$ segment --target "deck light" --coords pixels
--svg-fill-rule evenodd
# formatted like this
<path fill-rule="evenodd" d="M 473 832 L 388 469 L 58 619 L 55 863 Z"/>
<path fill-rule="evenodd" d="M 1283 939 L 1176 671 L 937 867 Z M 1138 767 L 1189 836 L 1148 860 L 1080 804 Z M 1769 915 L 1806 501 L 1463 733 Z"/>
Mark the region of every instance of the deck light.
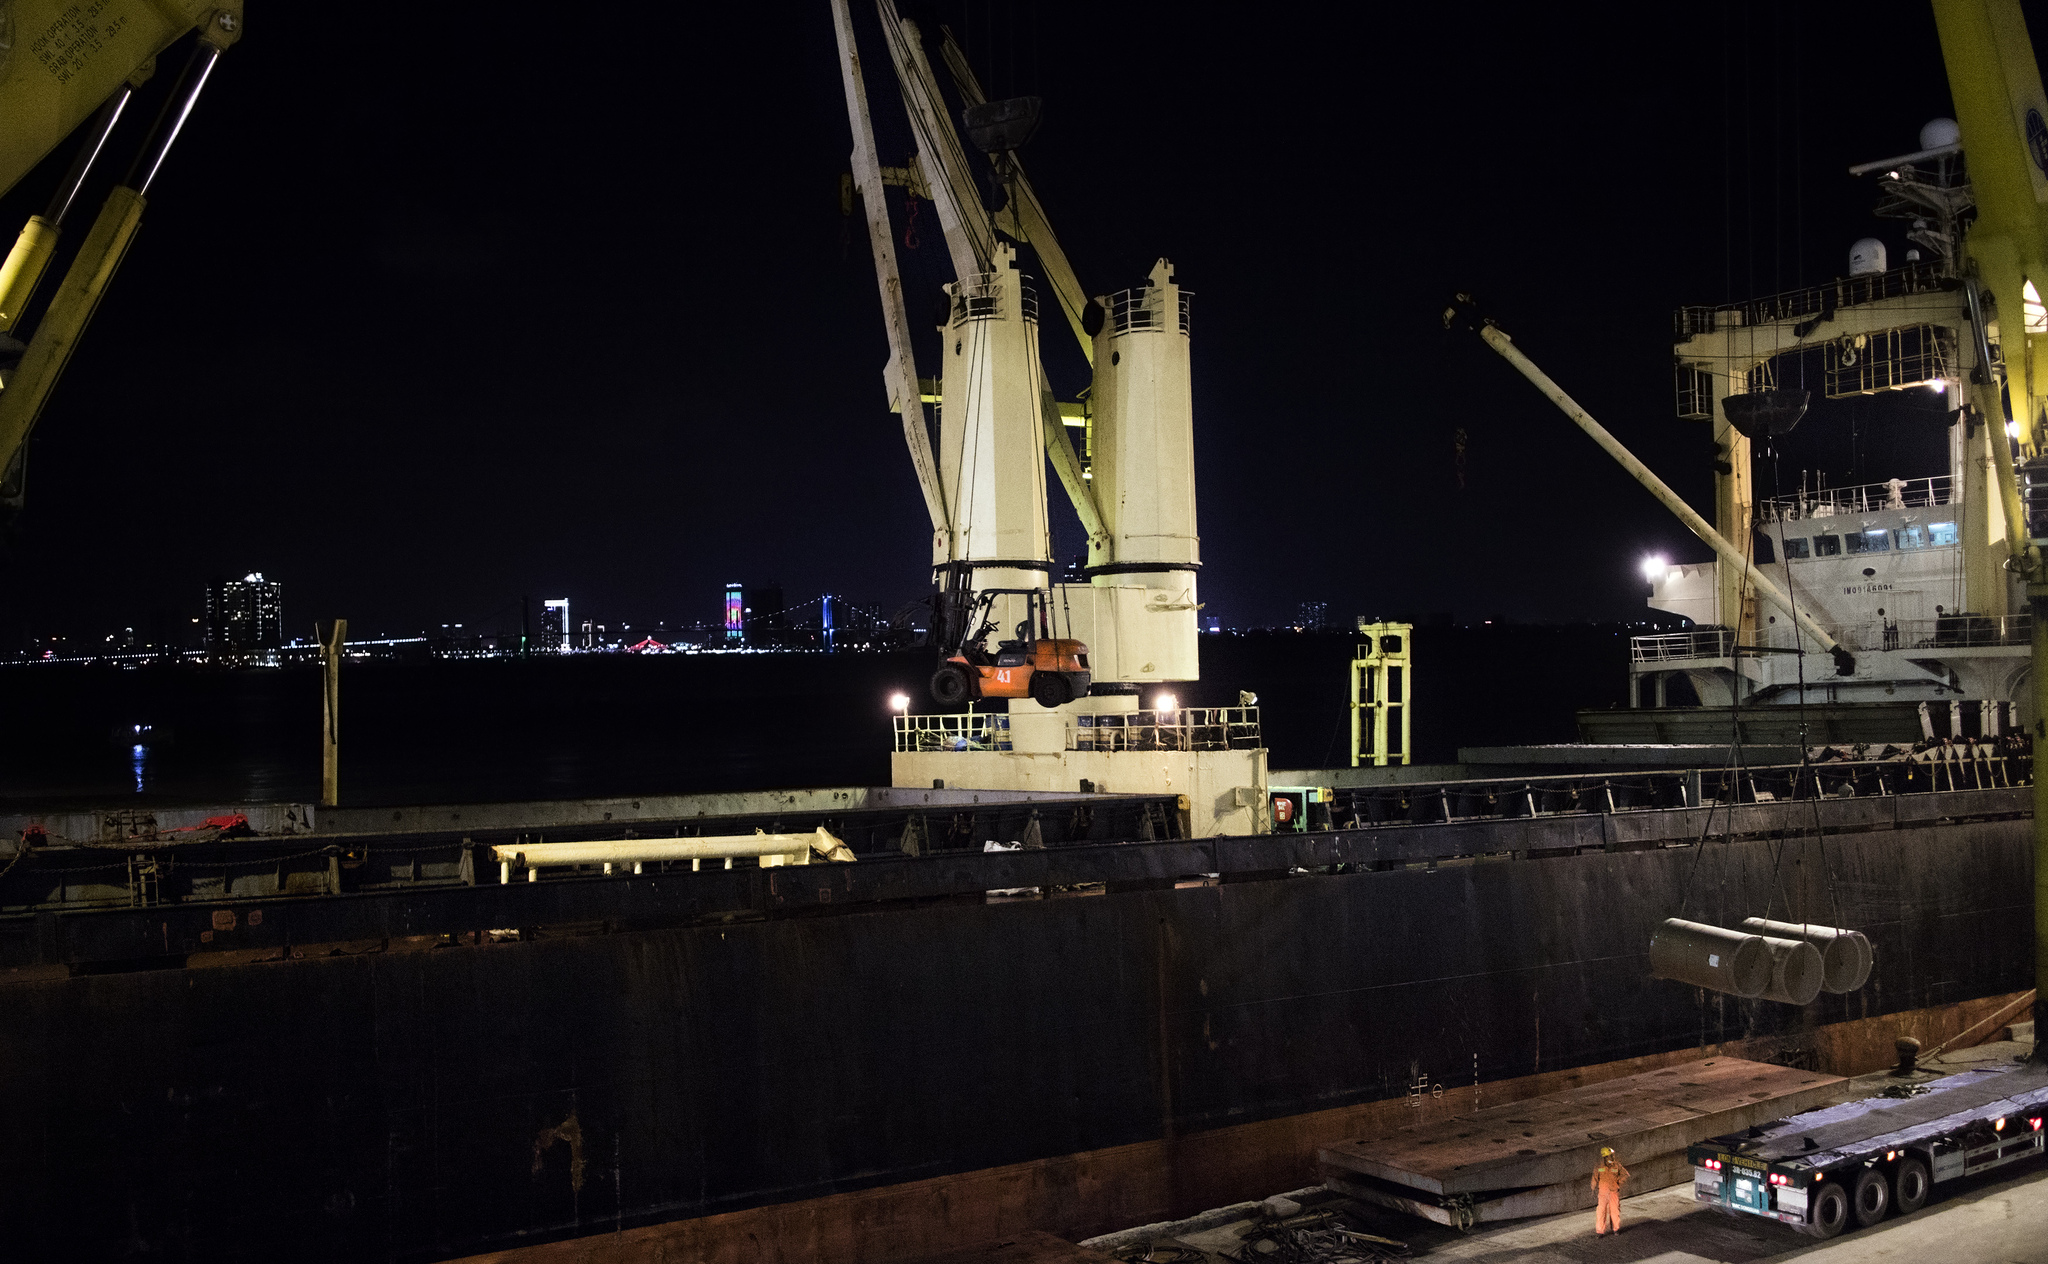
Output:
<path fill-rule="evenodd" d="M 2020 437 L 2020 430 L 2018 422 L 2015 420 L 2006 422 L 2005 429 L 2009 437 L 2016 439 Z"/>
<path fill-rule="evenodd" d="M 898 692 L 892 695 L 889 700 L 889 706 L 892 711 L 899 713 L 906 713 L 910 700 L 906 694 Z"/>
<path fill-rule="evenodd" d="M 2006 1123 L 2006 1118 L 2000 1117 L 1994 1121 L 1993 1127 L 1995 1131 L 2003 1131 Z"/>
<path fill-rule="evenodd" d="M 1669 570 L 1668 561 L 1661 555 L 1652 555 L 1645 558 L 1642 564 L 1642 571 L 1646 579 L 1653 584 L 1665 577 Z"/>
<path fill-rule="evenodd" d="M 1174 695 L 1170 693 L 1161 693 L 1155 700 L 1155 710 L 1162 713 L 1173 713 L 1177 708 L 1177 701 Z"/>

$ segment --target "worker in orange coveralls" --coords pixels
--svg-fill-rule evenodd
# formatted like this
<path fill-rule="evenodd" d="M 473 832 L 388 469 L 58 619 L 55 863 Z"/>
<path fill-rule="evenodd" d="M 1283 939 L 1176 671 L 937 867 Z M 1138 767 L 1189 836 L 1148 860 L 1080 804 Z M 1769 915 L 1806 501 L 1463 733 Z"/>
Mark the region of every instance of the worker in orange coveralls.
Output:
<path fill-rule="evenodd" d="M 1600 1163 L 1592 1175 L 1591 1186 L 1598 1196 L 1596 1211 L 1596 1236 L 1603 1236 L 1610 1231 L 1618 1233 L 1621 1227 L 1619 1205 L 1622 1190 L 1630 1175 L 1627 1169 L 1618 1161 L 1612 1148 L 1602 1147 Z"/>

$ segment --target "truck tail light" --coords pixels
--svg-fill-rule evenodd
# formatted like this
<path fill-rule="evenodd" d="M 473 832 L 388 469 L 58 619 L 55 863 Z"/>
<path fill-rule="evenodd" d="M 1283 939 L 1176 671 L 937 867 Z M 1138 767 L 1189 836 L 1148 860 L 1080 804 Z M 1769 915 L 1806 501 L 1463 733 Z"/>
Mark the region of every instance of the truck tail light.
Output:
<path fill-rule="evenodd" d="M 2028 1120 L 2033 1131 L 2041 1131 L 2043 1127 L 2043 1117 L 2035 1117 Z"/>

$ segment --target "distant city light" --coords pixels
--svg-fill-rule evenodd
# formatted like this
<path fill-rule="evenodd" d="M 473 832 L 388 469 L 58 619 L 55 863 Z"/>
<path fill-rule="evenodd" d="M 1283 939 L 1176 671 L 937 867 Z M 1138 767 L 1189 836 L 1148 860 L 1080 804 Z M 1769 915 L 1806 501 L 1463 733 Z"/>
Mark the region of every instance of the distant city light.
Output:
<path fill-rule="evenodd" d="M 889 706 L 892 711 L 899 713 L 906 713 L 910 702 L 908 695 L 899 692 L 892 695 L 889 700 Z"/>
<path fill-rule="evenodd" d="M 1662 555 L 1652 555 L 1645 558 L 1641 568 L 1646 580 L 1654 584 L 1666 576 L 1670 568 L 1667 560 Z"/>

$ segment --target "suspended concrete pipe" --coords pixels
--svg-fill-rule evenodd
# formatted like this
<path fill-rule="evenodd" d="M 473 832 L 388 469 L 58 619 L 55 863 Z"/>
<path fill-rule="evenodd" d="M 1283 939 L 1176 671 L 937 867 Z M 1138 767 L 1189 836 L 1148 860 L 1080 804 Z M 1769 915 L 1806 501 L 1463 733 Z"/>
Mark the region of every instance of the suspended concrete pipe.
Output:
<path fill-rule="evenodd" d="M 1813 1002 L 1822 990 L 1824 967 L 1820 951 L 1804 939 L 1788 939 L 1765 935 L 1763 942 L 1769 952 L 1772 964 L 1770 985 L 1760 994 L 1760 999 L 1803 1007 Z"/>
<path fill-rule="evenodd" d="M 1762 936 L 1674 918 L 1662 922 L 1650 941 L 1651 971 L 1655 977 L 1683 982 L 1745 998 L 1757 998 L 1773 985 L 1776 961 Z"/>
<path fill-rule="evenodd" d="M 1745 919 L 1743 926 L 1752 933 L 1804 941 L 1813 945 L 1821 954 L 1823 969 L 1822 991 L 1838 994 L 1853 992 L 1866 983 L 1874 962 L 1874 950 L 1867 937 L 1859 931 L 1801 923 L 1790 923 L 1753 917 Z"/>
<path fill-rule="evenodd" d="M 854 862 L 855 853 L 821 826 L 813 833 L 789 833 L 681 838 L 493 845 L 491 854 L 500 864 L 500 884 L 509 883 L 512 864 L 517 863 L 526 869 L 529 882 L 536 880 L 539 869 L 601 863 L 609 875 L 618 864 L 632 863 L 634 873 L 641 873 L 643 864 L 688 859 L 694 872 L 700 870 L 705 859 L 722 860 L 729 870 L 735 857 L 755 857 L 762 867 L 812 864 L 814 853 L 828 862 Z"/>

